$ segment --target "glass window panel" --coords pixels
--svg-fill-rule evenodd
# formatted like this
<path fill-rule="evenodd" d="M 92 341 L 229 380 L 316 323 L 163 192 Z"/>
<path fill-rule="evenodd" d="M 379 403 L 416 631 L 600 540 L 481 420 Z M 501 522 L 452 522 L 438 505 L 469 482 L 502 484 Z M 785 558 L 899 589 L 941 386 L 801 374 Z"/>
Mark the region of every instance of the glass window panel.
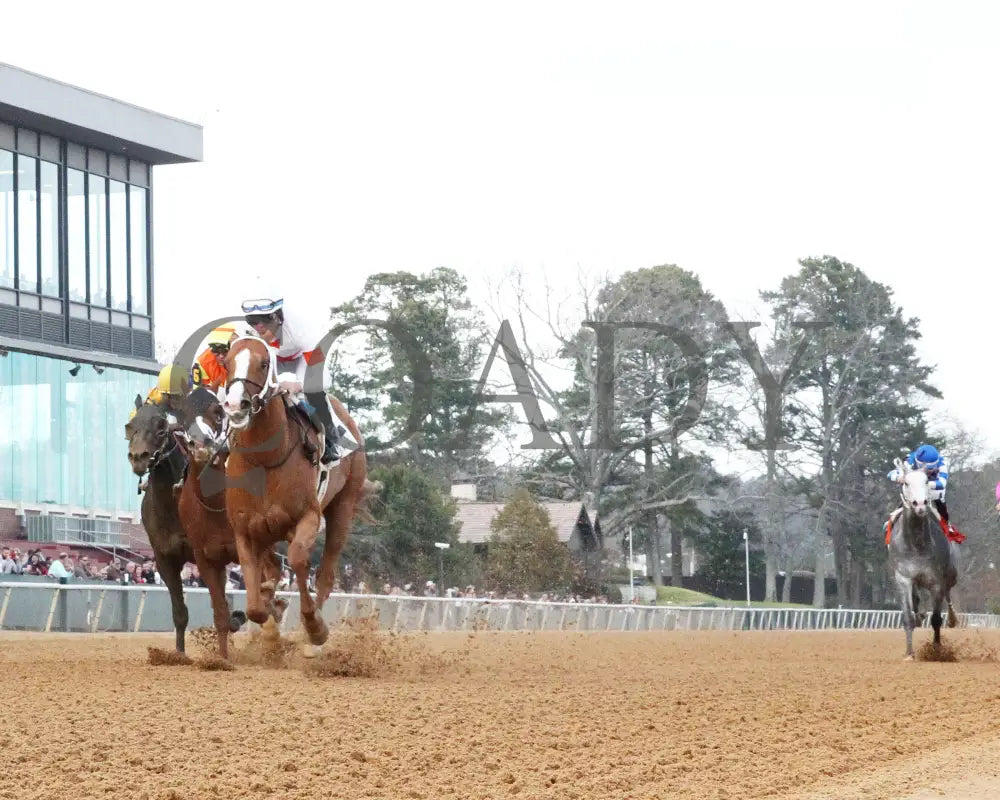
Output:
<path fill-rule="evenodd" d="M 38 288 L 38 268 L 37 225 L 38 203 L 37 180 L 37 159 L 19 154 L 16 158 L 18 187 L 17 191 L 18 199 L 17 217 L 18 233 L 18 251 L 19 289 L 37 293 Z"/>
<path fill-rule="evenodd" d="M 55 137 L 44 134 L 40 134 L 40 142 L 39 153 L 42 158 L 57 163 L 61 161 L 61 157 L 59 145 L 59 140 Z"/>
<path fill-rule="evenodd" d="M 0 287 L 14 287 L 14 191 L 13 187 L 14 159 L 13 153 L 5 150 L 0 150 Z"/>
<path fill-rule="evenodd" d="M 109 183 L 110 191 L 110 243 L 112 308 L 123 311 L 128 311 L 128 260 L 126 184 L 112 179 Z"/>
<path fill-rule="evenodd" d="M 78 168 L 82 170 L 86 170 L 86 147 L 68 142 L 66 147 L 67 151 L 67 165 Z"/>
<path fill-rule="evenodd" d="M 86 201 L 84 172 L 74 169 L 67 169 L 67 251 L 69 294 L 71 300 L 87 302 L 86 257 Z"/>
<path fill-rule="evenodd" d="M 85 508 L 100 513 L 138 513 L 142 497 L 136 493 L 136 479 L 129 468 L 124 428 L 136 394 L 145 397 L 156 377 L 108 367 L 99 375 L 85 364 L 75 377 L 67 373 L 73 362 L 13 352 L 0 360 L 0 476 L 0 502 L 48 503 Z"/>
<path fill-rule="evenodd" d="M 39 194 L 40 216 L 40 258 L 41 290 L 43 294 L 55 297 L 59 297 L 59 256 L 58 199 L 59 169 L 56 164 L 44 161 L 40 165 L 40 189 Z"/>
<path fill-rule="evenodd" d="M 114 154 L 109 154 L 109 173 L 110 177 L 123 181 L 127 181 L 127 159 L 122 156 Z"/>
<path fill-rule="evenodd" d="M 130 190 L 130 257 L 132 304 L 132 311 L 142 314 L 148 313 L 146 221 L 146 189 L 132 186 Z"/>
<path fill-rule="evenodd" d="M 19 152 L 32 156 L 38 156 L 38 134 L 34 131 L 21 128 L 17 128 L 17 148 Z"/>
<path fill-rule="evenodd" d="M 148 178 L 147 167 L 145 163 L 137 160 L 131 160 L 129 166 L 129 182 L 143 186 L 148 186 Z"/>
<path fill-rule="evenodd" d="M 103 175 L 107 175 L 107 154 L 100 150 L 93 148 L 88 148 L 88 171 Z"/>
<path fill-rule="evenodd" d="M 108 302 L 107 297 L 107 234 L 106 179 L 93 175 L 88 175 L 88 199 L 90 302 L 95 305 L 106 306 Z"/>

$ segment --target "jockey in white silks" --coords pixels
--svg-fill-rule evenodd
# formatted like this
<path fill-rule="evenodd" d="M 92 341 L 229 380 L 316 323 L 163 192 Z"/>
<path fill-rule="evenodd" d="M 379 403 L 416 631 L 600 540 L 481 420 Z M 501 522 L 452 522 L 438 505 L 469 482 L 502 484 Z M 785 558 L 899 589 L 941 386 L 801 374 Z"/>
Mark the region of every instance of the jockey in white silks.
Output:
<path fill-rule="evenodd" d="M 318 344 L 327 331 L 301 310 L 285 308 L 283 293 L 271 291 L 260 297 L 243 301 L 241 308 L 247 322 L 264 340 L 277 349 L 278 383 L 286 385 L 295 404 L 304 410 L 312 422 L 325 433 L 325 445 L 322 463 L 326 466 L 339 460 L 338 443 L 344 441 L 351 443 L 350 449 L 356 449 L 358 444 L 347 427 L 335 414 L 329 400 L 325 395 L 330 423 L 324 424 L 318 416 L 317 411 L 307 399 L 303 389 L 307 369 L 312 365 L 321 368 L 326 356 Z"/>

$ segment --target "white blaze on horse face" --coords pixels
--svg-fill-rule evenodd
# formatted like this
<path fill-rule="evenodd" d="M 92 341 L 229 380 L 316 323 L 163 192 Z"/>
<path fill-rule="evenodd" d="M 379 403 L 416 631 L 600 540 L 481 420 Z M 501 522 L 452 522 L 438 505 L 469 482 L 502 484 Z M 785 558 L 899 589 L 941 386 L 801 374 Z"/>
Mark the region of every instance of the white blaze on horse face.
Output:
<path fill-rule="evenodd" d="M 206 438 L 209 441 L 214 440 L 215 434 L 213 430 L 203 418 L 200 414 L 195 420 L 195 423 L 197 427 Z"/>
<path fill-rule="evenodd" d="M 244 349 L 235 355 L 235 368 L 234 375 L 230 377 L 233 382 L 228 391 L 225 406 L 227 412 L 239 411 L 244 398 L 245 386 L 242 380 L 247 379 L 251 357 L 251 353 L 248 349 Z"/>
<path fill-rule="evenodd" d="M 928 484 L 926 474 L 918 469 L 905 474 L 903 494 L 905 499 L 917 514 L 921 516 L 926 513 L 928 498 Z"/>

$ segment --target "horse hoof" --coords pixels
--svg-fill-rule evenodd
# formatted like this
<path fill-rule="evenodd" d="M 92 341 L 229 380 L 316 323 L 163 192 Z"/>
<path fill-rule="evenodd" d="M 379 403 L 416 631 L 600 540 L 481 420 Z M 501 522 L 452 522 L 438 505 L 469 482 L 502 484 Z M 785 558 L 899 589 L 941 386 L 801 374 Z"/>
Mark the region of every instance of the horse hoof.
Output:
<path fill-rule="evenodd" d="M 230 631 L 234 633 L 238 632 L 247 621 L 247 615 L 242 611 L 235 611 L 231 614 L 229 623 Z"/>
<path fill-rule="evenodd" d="M 276 598 L 271 602 L 272 616 L 280 623 L 288 606 L 288 601 L 284 598 Z"/>
<path fill-rule="evenodd" d="M 321 646 L 327 641 L 329 633 L 328 626 L 322 618 L 316 617 L 313 621 L 304 625 L 309 642 L 313 645 L 317 646 Z"/>
<path fill-rule="evenodd" d="M 909 654 L 904 657 L 903 661 L 906 662 L 911 662 L 915 660 L 915 659 L 913 654 Z"/>
<path fill-rule="evenodd" d="M 318 657 L 321 652 L 321 646 L 308 643 L 305 643 L 302 650 L 304 658 L 310 659 Z"/>

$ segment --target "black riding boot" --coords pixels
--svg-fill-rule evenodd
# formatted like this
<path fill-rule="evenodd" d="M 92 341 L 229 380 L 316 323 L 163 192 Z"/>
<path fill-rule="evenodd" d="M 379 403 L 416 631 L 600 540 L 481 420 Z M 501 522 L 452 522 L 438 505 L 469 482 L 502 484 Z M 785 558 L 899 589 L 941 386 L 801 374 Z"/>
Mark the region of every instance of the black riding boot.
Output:
<path fill-rule="evenodd" d="M 946 524 L 949 523 L 948 511 L 944 502 L 939 499 L 935 499 L 934 502 L 936 508 L 940 514 L 942 519 Z"/>
<path fill-rule="evenodd" d="M 325 448 L 321 463 L 325 464 L 329 464 L 339 459 L 336 443 L 339 438 L 334 430 L 330 430 L 336 427 L 336 421 L 332 425 L 324 426 L 325 440 Z"/>

